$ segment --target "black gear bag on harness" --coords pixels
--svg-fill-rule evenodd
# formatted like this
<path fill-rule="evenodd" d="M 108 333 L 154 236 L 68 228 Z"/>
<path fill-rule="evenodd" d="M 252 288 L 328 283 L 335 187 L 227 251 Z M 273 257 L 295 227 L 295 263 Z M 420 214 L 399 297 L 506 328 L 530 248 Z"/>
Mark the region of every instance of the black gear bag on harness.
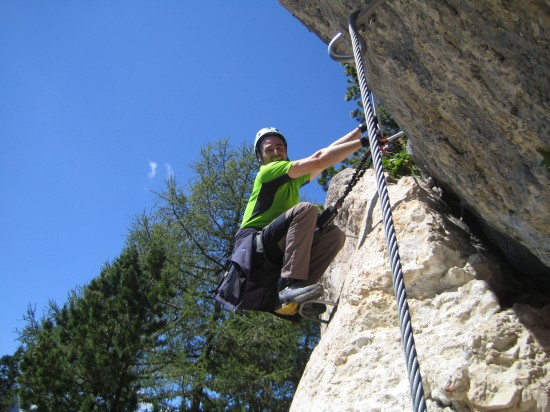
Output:
<path fill-rule="evenodd" d="M 251 271 L 254 252 L 254 243 L 255 233 L 251 231 L 251 233 L 237 240 L 233 253 L 227 261 L 229 266 L 218 286 L 213 292 L 213 298 L 223 304 L 230 309 L 234 311 L 238 309 L 241 304 L 245 294 Z"/>
<path fill-rule="evenodd" d="M 233 253 L 227 261 L 229 266 L 218 286 L 212 293 L 213 298 L 231 310 L 244 309 L 272 312 L 278 303 L 277 282 L 280 275 L 280 269 L 266 260 L 261 243 L 261 237 L 256 229 L 245 229 L 239 231 L 236 236 L 237 240 Z M 262 267 L 261 273 L 256 273 L 253 268 Z"/>

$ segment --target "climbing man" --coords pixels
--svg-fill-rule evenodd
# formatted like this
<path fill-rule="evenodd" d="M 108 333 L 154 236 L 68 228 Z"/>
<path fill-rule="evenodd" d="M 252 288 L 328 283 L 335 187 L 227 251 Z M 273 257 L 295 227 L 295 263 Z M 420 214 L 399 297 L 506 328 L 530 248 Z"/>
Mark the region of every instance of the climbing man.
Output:
<path fill-rule="evenodd" d="M 299 304 L 322 296 L 322 287 L 317 282 L 345 243 L 345 234 L 336 226 L 332 224 L 322 230 L 316 230 L 318 211 L 313 203 L 299 202 L 299 189 L 314 179 L 321 171 L 342 161 L 355 152 L 369 145 L 369 140 L 361 134 L 367 130 L 365 124 L 361 125 L 326 147 L 305 158 L 289 161 L 287 141 L 281 132 L 273 127 L 266 127 L 257 132 L 254 142 L 256 157 L 262 164 L 258 173 L 242 220 L 241 227 L 235 236 L 236 244 L 235 251 L 247 250 L 245 239 L 250 239 L 251 253 L 249 257 L 250 275 L 241 308 L 269 311 L 284 316 L 295 316 Z M 327 308 L 322 305 L 322 309 L 316 308 L 321 313 Z"/>

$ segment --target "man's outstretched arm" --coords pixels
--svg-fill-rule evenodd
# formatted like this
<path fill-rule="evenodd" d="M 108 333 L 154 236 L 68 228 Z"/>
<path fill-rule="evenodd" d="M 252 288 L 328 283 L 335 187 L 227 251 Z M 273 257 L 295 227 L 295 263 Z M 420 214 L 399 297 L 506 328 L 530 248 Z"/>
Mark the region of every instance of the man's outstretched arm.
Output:
<path fill-rule="evenodd" d="M 319 150 L 309 157 L 294 161 L 288 173 L 291 178 L 299 177 L 310 173 L 310 180 L 313 180 L 321 171 L 342 161 L 363 147 L 362 143 L 359 139 L 362 135 L 358 127 L 344 136 L 340 138 L 327 147 Z"/>
<path fill-rule="evenodd" d="M 357 139 L 361 136 L 362 132 L 361 131 L 361 127 L 363 127 L 363 123 L 356 128 L 351 131 L 342 137 L 330 144 L 329 147 L 334 146 L 341 145 L 339 144 L 345 143 L 356 140 Z"/>

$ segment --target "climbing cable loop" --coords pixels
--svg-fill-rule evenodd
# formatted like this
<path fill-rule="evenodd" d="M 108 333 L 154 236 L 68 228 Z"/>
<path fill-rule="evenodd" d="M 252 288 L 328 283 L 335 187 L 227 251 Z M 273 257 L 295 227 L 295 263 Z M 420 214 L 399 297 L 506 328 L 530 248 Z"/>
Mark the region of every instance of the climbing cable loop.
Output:
<path fill-rule="evenodd" d="M 356 27 L 356 20 L 359 14 L 363 15 L 368 14 L 372 15 L 374 8 L 381 4 L 381 0 L 376 0 L 364 10 L 352 13 L 349 19 L 349 31 L 352 42 L 354 60 L 359 81 L 362 101 L 365 102 L 364 107 L 365 120 L 367 124 L 372 159 L 374 166 L 378 193 L 380 200 L 384 225 L 390 257 L 390 261 L 394 291 L 397 302 L 401 334 L 403 344 L 414 411 L 426 411 L 426 404 L 418 360 L 415 345 L 406 293 L 391 210 L 382 161 L 381 151 L 377 139 L 380 131 L 373 107 L 374 97 L 367 84 L 361 46 L 365 44 Z"/>

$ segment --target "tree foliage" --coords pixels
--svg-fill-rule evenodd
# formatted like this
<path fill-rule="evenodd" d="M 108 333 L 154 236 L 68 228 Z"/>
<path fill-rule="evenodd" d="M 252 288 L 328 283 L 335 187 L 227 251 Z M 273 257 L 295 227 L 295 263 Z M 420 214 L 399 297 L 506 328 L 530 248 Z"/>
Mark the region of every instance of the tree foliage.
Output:
<path fill-rule="evenodd" d="M 42 320 L 37 320 L 32 309 L 27 315 L 27 324 L 20 337 L 24 348 L 18 381 L 21 407 L 27 409 L 33 407 L 39 410 L 118 411 L 133 411 L 137 408 L 142 376 L 148 368 L 143 363 L 145 353 L 159 347 L 163 340 L 161 333 L 166 323 L 165 314 L 165 305 L 174 294 L 170 273 L 164 269 L 166 258 L 163 250 L 151 250 L 147 255 L 139 255 L 135 248 L 126 248 L 112 265 L 106 265 L 99 276 L 88 285 L 72 292 L 66 304 L 60 307 L 51 301 L 47 313 Z"/>

